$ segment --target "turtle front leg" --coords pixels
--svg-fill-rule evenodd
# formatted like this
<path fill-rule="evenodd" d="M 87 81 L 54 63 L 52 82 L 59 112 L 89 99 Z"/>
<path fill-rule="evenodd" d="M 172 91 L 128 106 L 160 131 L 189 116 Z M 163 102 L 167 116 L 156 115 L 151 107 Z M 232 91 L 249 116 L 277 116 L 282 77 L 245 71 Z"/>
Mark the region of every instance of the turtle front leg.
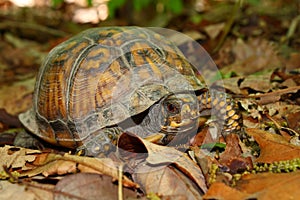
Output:
<path fill-rule="evenodd" d="M 82 142 L 82 146 L 81 146 L 77 148 L 77 152 L 81 152 L 82 151 L 85 156 L 101 157 L 103 157 L 107 156 L 110 152 L 115 151 L 118 138 L 121 133 L 124 132 L 120 127 L 111 127 L 107 128 L 104 128 L 93 133 L 89 135 L 89 137 Z"/>
<path fill-rule="evenodd" d="M 242 116 L 239 110 L 239 108 L 237 104 L 234 100 L 231 99 L 230 95 L 227 94 L 216 90 L 209 90 L 199 95 L 198 98 L 200 113 L 204 111 L 205 110 L 209 110 L 211 111 L 211 115 L 215 115 L 217 117 L 217 121 L 219 125 L 223 127 L 222 134 L 225 136 L 232 132 L 240 134 L 243 124 Z"/>

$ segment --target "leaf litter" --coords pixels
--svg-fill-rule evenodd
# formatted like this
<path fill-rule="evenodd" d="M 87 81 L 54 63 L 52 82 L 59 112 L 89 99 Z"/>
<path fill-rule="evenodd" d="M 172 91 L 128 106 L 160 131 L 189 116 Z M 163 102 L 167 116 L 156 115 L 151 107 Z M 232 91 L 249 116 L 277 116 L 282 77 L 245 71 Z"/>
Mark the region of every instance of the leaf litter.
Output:
<path fill-rule="evenodd" d="M 127 142 L 132 142 L 136 147 L 128 154 L 120 152 L 113 158 L 89 158 L 47 149 L 40 151 L 8 146 L 0 147 L 1 188 L 0 199 L 92 199 L 101 196 L 114 199 L 123 194 L 124 198 L 175 199 L 294 199 L 298 198 L 300 158 L 299 146 L 300 120 L 299 97 L 300 86 L 299 63 L 300 55 L 296 28 L 284 36 L 286 30 L 291 30 L 286 19 L 281 19 L 279 13 L 285 12 L 280 5 L 275 7 L 278 13 L 266 8 L 272 4 L 278 4 L 283 2 L 269 2 L 260 4 L 265 10 L 256 6 L 251 12 L 259 10 L 264 15 L 249 15 L 249 19 L 237 17 L 232 30 L 215 56 L 214 61 L 220 68 L 222 75 L 227 78 L 222 80 L 226 89 L 238 102 L 243 113 L 245 132 L 249 135 L 247 146 L 234 135 L 230 135 L 226 138 L 215 138 L 207 126 L 194 138 L 187 153 L 179 151 L 172 147 L 164 147 L 153 144 L 140 138 L 129 138 Z M 6 46 L 7 53 L 1 56 L 0 106 L 7 114 L 0 123 L 3 133 L 10 128 L 18 126 L 15 122 L 11 123 L 10 115 L 15 116 L 29 107 L 31 103 L 34 78 L 33 71 L 40 62 L 39 58 L 44 54 L 35 44 L 26 44 L 7 35 L 3 38 L 14 46 L 20 46 L 21 50 Z M 211 12 L 204 14 L 203 21 L 193 25 L 200 40 L 218 39 L 228 25 L 228 21 L 219 19 L 221 15 L 215 16 Z M 34 53 L 28 57 L 21 53 L 32 47 Z M 144 152 L 143 156 L 136 158 L 137 152 Z M 30 73 L 26 77 L 21 74 L 26 71 Z M 189 29 L 190 24 L 186 23 L 184 29 Z M 15 60 L 9 59 L 14 55 L 18 55 Z M 204 46 L 211 47 L 216 41 Z M 198 148 L 210 146 L 218 148 Z M 210 11 L 215 7 L 209 6 Z M 275 30 L 277 34 L 271 34 Z M 20 68 L 21 63 L 25 65 Z"/>

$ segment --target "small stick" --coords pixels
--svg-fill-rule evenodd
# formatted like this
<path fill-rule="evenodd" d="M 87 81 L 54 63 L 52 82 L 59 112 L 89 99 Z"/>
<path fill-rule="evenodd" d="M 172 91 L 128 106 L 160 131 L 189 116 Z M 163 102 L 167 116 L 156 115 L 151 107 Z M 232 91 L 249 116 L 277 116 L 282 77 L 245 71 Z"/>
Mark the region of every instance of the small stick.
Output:
<path fill-rule="evenodd" d="M 123 189 L 122 191 L 123 187 L 122 189 L 123 183 L 122 185 L 123 179 L 122 181 L 123 173 L 123 164 L 121 164 L 119 165 L 118 182 L 118 198 L 119 200 L 123 200 Z"/>

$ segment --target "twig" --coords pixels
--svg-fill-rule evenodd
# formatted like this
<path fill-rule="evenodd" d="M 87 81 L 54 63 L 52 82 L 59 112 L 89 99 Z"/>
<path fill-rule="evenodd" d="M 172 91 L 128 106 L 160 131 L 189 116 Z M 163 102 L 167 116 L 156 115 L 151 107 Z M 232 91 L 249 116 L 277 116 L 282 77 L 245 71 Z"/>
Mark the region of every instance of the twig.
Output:
<path fill-rule="evenodd" d="M 294 136 L 297 136 L 298 138 L 299 134 L 300 133 L 298 133 L 294 130 L 290 128 L 281 126 L 279 123 L 268 114 L 266 112 L 265 116 L 266 114 L 266 117 L 274 123 L 277 129 L 282 130 L 286 130 L 294 134 Z"/>
<path fill-rule="evenodd" d="M 11 182 L 16 183 L 20 185 L 23 185 L 27 187 L 31 187 L 42 190 L 55 194 L 59 194 L 73 199 L 84 200 L 85 198 L 80 197 L 66 192 L 60 191 L 58 191 L 54 189 L 45 188 L 37 185 L 32 184 L 28 182 L 23 181 L 12 175 L 12 174 L 6 166 L 3 166 L 3 168 L 6 174 L 10 177 L 11 181 Z"/>
<path fill-rule="evenodd" d="M 233 11 L 225 26 L 224 31 L 222 33 L 221 37 L 218 42 L 218 43 L 215 48 L 214 47 L 213 53 L 215 53 L 220 49 L 224 42 L 227 36 L 230 31 L 233 24 L 235 20 L 235 18 L 237 14 L 239 9 L 242 2 L 242 0 L 237 0 L 234 6 Z"/>
<path fill-rule="evenodd" d="M 122 179 L 123 175 L 123 164 L 120 164 L 119 166 L 118 181 L 118 198 L 119 200 L 123 200 L 123 183 L 122 185 L 123 181 Z"/>
<path fill-rule="evenodd" d="M 11 21 L 7 21 L 0 23 L 0 30 L 6 30 L 10 28 L 28 29 L 38 32 L 40 32 L 43 34 L 52 35 L 56 37 L 65 37 L 67 34 L 64 32 L 59 30 L 53 29 L 47 27 L 32 23 L 28 23 Z"/>
<path fill-rule="evenodd" d="M 295 33 L 297 26 L 298 24 L 299 26 L 300 27 L 299 23 L 300 25 L 300 23 L 300 15 L 299 15 L 293 19 L 291 23 L 287 32 L 286 37 L 284 41 L 285 42 L 289 42 L 289 41 Z"/>

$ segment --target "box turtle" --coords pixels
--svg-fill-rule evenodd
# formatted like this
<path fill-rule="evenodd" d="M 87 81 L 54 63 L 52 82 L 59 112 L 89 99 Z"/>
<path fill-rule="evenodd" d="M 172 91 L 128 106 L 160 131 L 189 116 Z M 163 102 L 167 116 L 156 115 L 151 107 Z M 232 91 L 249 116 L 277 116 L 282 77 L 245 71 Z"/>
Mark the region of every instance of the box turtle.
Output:
<path fill-rule="evenodd" d="M 156 143 L 164 145 L 168 144 L 178 135 L 186 135 L 198 129 L 198 120 L 202 110 L 208 109 L 214 106 L 215 114 L 220 117 L 220 121 L 224 121 L 224 133 L 241 129 L 241 117 L 238 111 L 236 104 L 222 93 L 210 90 L 205 91 L 203 84 L 196 77 L 194 68 L 173 43 L 164 37 L 146 28 L 132 27 L 106 27 L 89 29 L 73 37 L 57 46 L 49 53 L 42 66 L 37 77 L 32 108 L 18 117 L 27 129 L 51 144 L 74 149 L 84 149 L 86 154 L 90 156 L 96 156 L 110 152 L 116 143 L 120 133 L 128 132 L 144 138 L 157 134 L 163 135 Z"/>

